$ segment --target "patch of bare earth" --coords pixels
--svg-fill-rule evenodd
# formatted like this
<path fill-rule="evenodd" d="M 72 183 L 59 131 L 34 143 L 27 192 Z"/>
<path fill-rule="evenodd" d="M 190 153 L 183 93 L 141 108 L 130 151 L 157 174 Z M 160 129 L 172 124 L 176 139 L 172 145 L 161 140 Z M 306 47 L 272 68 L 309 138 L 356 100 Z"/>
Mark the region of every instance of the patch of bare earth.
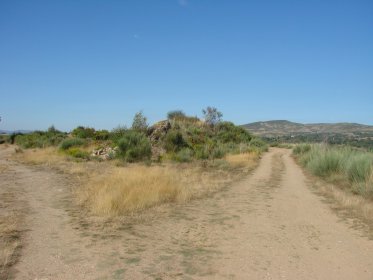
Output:
<path fill-rule="evenodd" d="M 74 180 L 52 169 L 30 167 L 15 164 L 13 177 L 17 184 L 12 184 L 14 191 L 22 190 L 28 209 L 24 224 L 27 231 L 23 239 L 22 255 L 14 267 L 15 279 L 373 279 L 373 242 L 363 236 L 361 231 L 350 227 L 348 223 L 339 219 L 327 204 L 323 203 L 318 196 L 311 192 L 305 176 L 290 156 L 290 150 L 272 149 L 262 159 L 254 173 L 245 179 L 225 186 L 210 195 L 184 203 L 163 204 L 135 215 L 109 219 L 90 216 L 81 208 L 74 204 L 71 190 L 75 189 Z"/>
<path fill-rule="evenodd" d="M 15 188 L 14 171 L 8 159 L 12 150 L 7 148 L 6 152 L 2 153 L 0 159 L 0 279 L 7 279 L 11 277 L 11 267 L 17 262 L 21 247 L 21 226 L 23 215 L 24 204 L 22 192 L 22 186 L 17 186 L 20 188 Z"/>

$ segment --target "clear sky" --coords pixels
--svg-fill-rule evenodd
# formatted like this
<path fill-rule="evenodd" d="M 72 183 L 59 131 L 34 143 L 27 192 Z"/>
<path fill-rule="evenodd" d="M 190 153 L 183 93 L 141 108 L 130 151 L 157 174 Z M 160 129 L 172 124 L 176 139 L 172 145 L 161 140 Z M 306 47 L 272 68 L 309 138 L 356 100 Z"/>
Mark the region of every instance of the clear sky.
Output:
<path fill-rule="evenodd" d="M 0 117 L 0 129 L 44 129 L 53 124 L 60 130 L 69 130 L 79 125 L 110 129 L 120 124 L 130 126 L 134 114 L 141 109 L 151 122 L 163 119 L 168 111 L 179 108 L 188 114 L 201 116 L 201 109 L 207 106 L 214 106 L 224 113 L 224 119 L 240 124 L 261 120 L 284 119 L 300 122 L 358 122 L 373 125 L 373 1 L 369 0 L 318 0 L 244 0 L 240 1 L 218 0 L 152 0 L 114 1 L 74 0 L 66 1 L 0 0 Z"/>

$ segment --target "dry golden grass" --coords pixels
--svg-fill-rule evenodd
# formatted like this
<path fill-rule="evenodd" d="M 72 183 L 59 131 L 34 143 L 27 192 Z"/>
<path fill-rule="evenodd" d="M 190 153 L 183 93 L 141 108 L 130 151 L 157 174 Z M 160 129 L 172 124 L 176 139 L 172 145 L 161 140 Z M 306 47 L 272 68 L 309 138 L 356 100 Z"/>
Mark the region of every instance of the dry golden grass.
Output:
<path fill-rule="evenodd" d="M 25 163 L 32 164 L 44 164 L 51 165 L 60 163 L 64 161 L 65 157 L 65 156 L 57 151 L 57 148 L 51 147 L 47 147 L 49 148 L 40 149 L 36 149 L 22 150 L 22 152 L 19 152 L 14 155 L 15 158 L 20 161 Z"/>
<path fill-rule="evenodd" d="M 8 170 L 9 170 L 9 166 L 4 164 L 0 164 L 0 173 L 4 172 Z"/>
<path fill-rule="evenodd" d="M 235 154 L 230 154 L 226 155 L 225 159 L 232 167 L 236 168 L 240 168 L 249 167 L 247 168 L 255 167 L 258 162 L 259 156 L 259 154 L 255 152 L 254 152 L 249 153 Z"/>
<path fill-rule="evenodd" d="M 114 167 L 107 173 L 97 176 L 91 176 L 86 185 L 80 188 L 77 192 L 80 202 L 86 205 L 91 209 L 93 213 L 100 215 L 118 215 L 142 210 L 163 203 L 179 201 L 186 201 L 190 196 L 187 191 L 180 182 L 180 176 L 176 171 L 169 167 L 153 166 L 145 166 L 135 165 L 124 168 Z"/>
<path fill-rule="evenodd" d="M 13 265 L 17 258 L 17 252 L 20 247 L 20 243 L 19 238 L 20 238 L 20 234 L 18 230 L 18 219 L 16 215 L 12 214 L 13 215 L 1 216 L 0 219 L 0 279 L 8 279 L 9 275 L 9 268 Z"/>
<path fill-rule="evenodd" d="M 22 153 L 15 154 L 16 158 L 22 162 L 32 164 L 46 164 L 63 172 L 78 180 L 79 184 L 75 191 L 78 203 L 89 209 L 95 214 L 101 216 L 116 216 L 135 212 L 165 203 L 176 202 L 185 202 L 192 198 L 204 196 L 216 191 L 225 185 L 244 176 L 258 165 L 259 156 L 256 152 L 233 155 L 229 155 L 221 162 L 225 164 L 207 168 L 196 163 L 185 163 L 181 164 L 167 163 L 163 166 L 147 166 L 136 164 L 124 164 L 118 161 L 98 162 L 94 161 L 82 162 L 68 161 L 67 157 L 59 152 L 56 148 L 41 149 L 26 150 Z"/>

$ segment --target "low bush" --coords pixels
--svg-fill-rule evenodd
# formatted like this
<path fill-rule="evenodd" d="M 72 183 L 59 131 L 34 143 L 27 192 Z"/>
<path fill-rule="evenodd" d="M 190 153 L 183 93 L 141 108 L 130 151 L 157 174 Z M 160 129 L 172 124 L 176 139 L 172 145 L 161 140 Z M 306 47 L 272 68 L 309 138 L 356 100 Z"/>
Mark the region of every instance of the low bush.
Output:
<path fill-rule="evenodd" d="M 43 131 L 36 131 L 31 133 L 25 134 L 14 134 L 10 136 L 10 140 L 12 144 L 14 143 L 26 149 L 31 148 L 43 148 L 51 146 L 56 146 L 60 144 L 66 137 L 66 133 L 56 132 L 50 132 L 52 131 L 47 132 Z"/>
<path fill-rule="evenodd" d="M 188 148 L 183 148 L 185 149 L 182 149 L 174 155 L 173 159 L 176 161 L 181 162 L 188 162 L 192 161 L 193 157 L 193 152 L 192 150 Z"/>
<path fill-rule="evenodd" d="M 122 138 L 118 142 L 118 157 L 126 161 L 130 162 L 134 162 L 144 160 L 149 160 L 152 154 L 151 145 L 149 140 L 146 135 L 140 132 L 130 130 L 126 132 Z"/>
<path fill-rule="evenodd" d="M 252 137 L 250 133 L 245 129 L 241 127 L 237 126 L 230 122 L 220 122 L 222 123 L 218 123 L 216 128 L 217 130 L 217 140 L 223 143 L 229 143 L 227 142 L 235 143 L 237 144 L 251 141 Z"/>
<path fill-rule="evenodd" d="M 310 151 L 311 149 L 311 145 L 309 144 L 301 144 L 297 145 L 293 150 L 293 153 L 296 155 L 303 154 Z"/>
<path fill-rule="evenodd" d="M 103 141 L 108 140 L 110 136 L 110 132 L 107 130 L 98 130 L 100 131 L 96 131 L 94 135 L 95 140 L 98 140 Z"/>
<path fill-rule="evenodd" d="M 127 127 L 125 126 L 118 126 L 111 131 L 109 135 L 109 139 L 113 141 L 116 145 L 120 139 L 125 136 L 125 134 L 129 131 Z"/>
<path fill-rule="evenodd" d="M 76 147 L 73 147 L 66 150 L 66 154 L 67 154 L 72 157 L 82 159 L 89 159 L 90 156 L 88 152 L 82 150 Z"/>
<path fill-rule="evenodd" d="M 344 161 L 343 155 L 339 152 L 335 150 L 328 149 L 313 151 L 309 158 L 307 166 L 315 175 L 323 177 L 328 177 L 334 174 L 341 172 L 343 167 Z"/>
<path fill-rule="evenodd" d="M 171 130 L 170 132 L 165 135 L 163 142 L 164 140 L 164 148 L 165 148 L 167 152 L 175 152 L 179 151 L 184 148 L 188 146 L 186 142 L 183 137 L 182 133 L 179 131 Z"/>
<path fill-rule="evenodd" d="M 92 138 L 90 139 L 94 138 L 95 134 L 95 130 L 96 129 L 87 127 L 79 126 L 78 127 L 74 129 L 71 133 L 74 137 L 83 139 Z"/>
<path fill-rule="evenodd" d="M 71 139 L 66 139 L 60 143 L 59 148 L 61 150 L 67 150 L 73 147 L 76 147 L 81 146 L 86 144 L 86 141 L 82 139 L 78 138 L 69 138 Z"/>

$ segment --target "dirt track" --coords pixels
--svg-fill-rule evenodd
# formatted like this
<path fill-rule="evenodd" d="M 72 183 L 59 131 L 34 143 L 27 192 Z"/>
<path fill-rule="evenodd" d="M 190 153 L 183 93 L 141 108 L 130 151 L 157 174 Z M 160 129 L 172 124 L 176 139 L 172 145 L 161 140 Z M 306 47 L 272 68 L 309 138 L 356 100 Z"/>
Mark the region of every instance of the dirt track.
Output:
<path fill-rule="evenodd" d="M 373 279 L 373 243 L 345 222 L 340 220 L 318 196 L 312 193 L 302 172 L 290 156 L 290 150 L 273 149 L 263 157 L 259 166 L 252 175 L 240 183 L 229 187 L 211 197 L 193 201 L 185 205 L 167 206 L 152 211 L 139 223 L 125 223 L 114 231 L 108 222 L 103 228 L 90 225 L 79 217 L 79 212 L 71 202 L 69 180 L 63 175 L 47 169 L 26 167 L 4 159 L 9 151 L 1 149 L 0 163 L 10 167 L 1 173 L 0 188 L 18 192 L 26 210 L 24 244 L 19 262 L 12 268 L 15 279 L 329 279 Z"/>

